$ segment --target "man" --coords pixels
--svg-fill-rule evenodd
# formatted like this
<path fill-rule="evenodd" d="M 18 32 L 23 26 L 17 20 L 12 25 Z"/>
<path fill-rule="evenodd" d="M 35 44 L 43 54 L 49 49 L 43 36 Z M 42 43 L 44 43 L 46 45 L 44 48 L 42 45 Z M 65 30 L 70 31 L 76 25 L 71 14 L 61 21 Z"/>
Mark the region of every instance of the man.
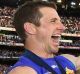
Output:
<path fill-rule="evenodd" d="M 65 29 L 64 25 L 61 22 L 61 20 L 56 10 L 56 6 L 55 3 L 51 2 L 42 1 L 38 1 L 36 2 L 27 2 L 23 5 L 20 7 L 19 8 L 16 12 L 14 16 L 14 19 L 13 23 L 15 27 L 17 32 L 24 42 L 24 47 L 26 51 L 26 53 L 20 57 L 19 61 L 12 67 L 8 73 L 9 74 L 71 74 L 75 74 L 75 71 L 79 68 L 80 64 L 79 61 L 80 63 L 80 58 L 75 57 L 72 55 L 64 54 L 59 56 L 55 56 L 59 49 L 58 50 L 59 42 L 60 38 L 62 33 Z M 44 67 L 37 64 L 36 63 L 35 61 L 37 60 L 39 62 L 40 60 L 34 58 L 34 55 L 38 57 L 40 59 L 41 59 L 51 67 L 55 72 L 48 71 L 48 69 Z M 63 69 L 65 72 L 63 73 Z M 32 59 L 34 60 L 31 60 Z"/>

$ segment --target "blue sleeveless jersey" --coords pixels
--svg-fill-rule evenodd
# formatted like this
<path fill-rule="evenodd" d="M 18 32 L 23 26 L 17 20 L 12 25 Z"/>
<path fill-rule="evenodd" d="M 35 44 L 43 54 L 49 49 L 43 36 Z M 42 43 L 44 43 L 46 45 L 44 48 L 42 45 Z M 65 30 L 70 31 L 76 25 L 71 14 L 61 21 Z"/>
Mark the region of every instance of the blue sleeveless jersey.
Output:
<path fill-rule="evenodd" d="M 39 66 L 27 58 L 23 56 L 21 56 L 18 62 L 12 67 L 11 67 L 9 71 L 16 67 L 21 66 L 28 66 L 33 68 L 37 73 L 38 74 L 52 74 L 46 70 L 42 67 Z M 59 62 L 65 70 L 66 72 L 66 74 L 76 74 L 74 72 L 76 69 L 73 63 L 64 57 L 62 56 L 56 56 L 56 58 L 55 56 L 56 60 L 60 61 Z M 42 58 L 46 63 L 50 65 L 57 73 L 57 74 L 61 74 L 61 72 L 57 64 L 54 59 L 54 58 L 43 59 L 44 58 Z M 35 60 L 36 60 L 36 59 L 35 58 Z"/>

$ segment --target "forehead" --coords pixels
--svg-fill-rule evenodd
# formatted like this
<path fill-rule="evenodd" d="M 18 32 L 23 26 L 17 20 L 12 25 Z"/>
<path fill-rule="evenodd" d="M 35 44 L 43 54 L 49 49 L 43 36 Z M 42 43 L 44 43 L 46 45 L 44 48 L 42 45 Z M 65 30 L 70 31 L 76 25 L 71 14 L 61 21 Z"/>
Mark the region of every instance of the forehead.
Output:
<path fill-rule="evenodd" d="M 43 7 L 39 9 L 39 10 L 43 16 L 44 17 L 45 17 L 48 18 L 46 17 L 51 18 L 55 18 L 60 19 L 60 18 L 57 12 L 54 8 L 48 7 Z"/>

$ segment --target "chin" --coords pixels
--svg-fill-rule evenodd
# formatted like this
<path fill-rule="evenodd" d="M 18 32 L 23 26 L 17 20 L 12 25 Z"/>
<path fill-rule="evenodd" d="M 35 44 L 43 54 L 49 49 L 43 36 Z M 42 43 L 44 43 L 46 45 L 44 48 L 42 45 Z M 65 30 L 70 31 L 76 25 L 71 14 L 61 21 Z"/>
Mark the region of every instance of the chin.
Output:
<path fill-rule="evenodd" d="M 54 48 L 53 50 L 52 48 L 52 53 L 58 53 L 59 49 L 60 48 Z"/>

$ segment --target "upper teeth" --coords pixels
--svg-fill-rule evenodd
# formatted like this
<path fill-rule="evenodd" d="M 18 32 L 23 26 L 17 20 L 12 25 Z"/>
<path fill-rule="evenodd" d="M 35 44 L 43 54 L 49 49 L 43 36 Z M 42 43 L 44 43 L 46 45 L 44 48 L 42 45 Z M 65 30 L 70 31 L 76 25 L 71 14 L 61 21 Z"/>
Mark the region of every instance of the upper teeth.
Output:
<path fill-rule="evenodd" d="M 54 35 L 52 36 L 60 37 L 62 35 Z"/>

